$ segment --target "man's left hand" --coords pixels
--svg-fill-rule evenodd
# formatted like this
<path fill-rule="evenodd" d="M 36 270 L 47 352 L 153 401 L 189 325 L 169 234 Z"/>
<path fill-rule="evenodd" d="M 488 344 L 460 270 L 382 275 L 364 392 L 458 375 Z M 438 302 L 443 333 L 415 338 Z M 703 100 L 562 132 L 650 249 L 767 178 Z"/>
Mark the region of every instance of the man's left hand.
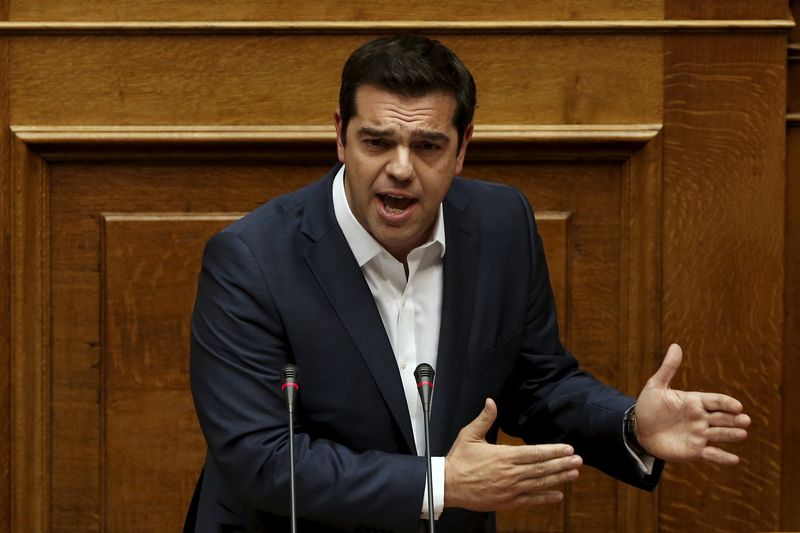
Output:
<path fill-rule="evenodd" d="M 746 428 L 752 423 L 750 417 L 743 413 L 742 403 L 727 395 L 715 393 L 688 392 L 671 389 L 669 384 L 679 368 L 682 358 L 682 349 L 676 344 L 672 343 L 659 370 L 650 378 L 640 394 L 635 407 L 636 419 L 635 432 L 640 445 L 651 455 L 669 461 L 681 462 L 703 460 L 723 465 L 732 465 L 739 462 L 738 456 L 720 448 L 715 445 L 743 441 L 747 436 Z"/>

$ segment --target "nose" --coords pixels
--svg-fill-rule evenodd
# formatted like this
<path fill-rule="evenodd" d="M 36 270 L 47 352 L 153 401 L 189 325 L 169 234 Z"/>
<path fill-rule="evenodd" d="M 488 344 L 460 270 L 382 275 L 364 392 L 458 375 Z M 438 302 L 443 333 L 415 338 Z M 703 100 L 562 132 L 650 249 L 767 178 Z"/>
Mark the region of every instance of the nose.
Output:
<path fill-rule="evenodd" d="M 386 166 L 386 173 L 392 178 L 401 181 L 409 181 L 413 176 L 414 172 L 411 160 L 411 154 L 409 148 L 400 146 L 394 150 L 390 159 Z"/>

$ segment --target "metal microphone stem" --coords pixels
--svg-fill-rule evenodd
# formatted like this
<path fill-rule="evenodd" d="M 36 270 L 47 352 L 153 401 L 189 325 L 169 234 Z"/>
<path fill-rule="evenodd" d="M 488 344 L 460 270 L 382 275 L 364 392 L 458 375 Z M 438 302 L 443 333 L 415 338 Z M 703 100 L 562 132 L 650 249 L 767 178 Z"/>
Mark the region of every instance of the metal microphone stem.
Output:
<path fill-rule="evenodd" d="M 435 533 L 434 507 L 433 490 L 432 467 L 432 461 L 430 447 L 429 422 L 429 408 L 423 408 L 424 420 L 424 436 L 426 452 L 427 468 L 427 484 L 428 502 L 429 524 L 429 533 Z"/>
<path fill-rule="evenodd" d="M 294 422 L 293 409 L 289 408 L 289 440 L 290 462 L 290 484 L 291 506 L 291 532 L 296 533 L 296 521 L 295 484 L 294 435 Z"/>

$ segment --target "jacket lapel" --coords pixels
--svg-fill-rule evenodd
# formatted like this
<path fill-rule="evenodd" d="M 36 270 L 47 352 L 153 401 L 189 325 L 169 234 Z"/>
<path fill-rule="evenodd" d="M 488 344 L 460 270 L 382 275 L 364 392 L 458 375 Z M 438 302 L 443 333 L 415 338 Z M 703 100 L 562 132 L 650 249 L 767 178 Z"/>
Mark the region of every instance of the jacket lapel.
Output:
<path fill-rule="evenodd" d="M 477 221 L 466 214 L 467 202 L 453 191 L 454 185 L 443 204 L 447 247 L 443 267 L 443 292 L 439 347 L 436 367 L 435 388 L 432 405 L 431 422 L 431 449 L 434 456 L 444 456 L 448 450 L 453 432 L 459 429 L 451 427 L 455 418 L 452 411 L 458 399 L 459 390 L 466 376 L 466 363 L 469 333 L 473 319 L 479 245 Z"/>
<path fill-rule="evenodd" d="M 338 170 L 338 164 L 311 194 L 303 216 L 301 231 L 314 242 L 304 252 L 305 259 L 323 291 L 358 348 L 403 436 L 409 453 L 415 453 L 416 449 L 402 382 L 393 351 L 372 295 L 360 269 L 335 218 L 332 201 L 332 180 Z"/>

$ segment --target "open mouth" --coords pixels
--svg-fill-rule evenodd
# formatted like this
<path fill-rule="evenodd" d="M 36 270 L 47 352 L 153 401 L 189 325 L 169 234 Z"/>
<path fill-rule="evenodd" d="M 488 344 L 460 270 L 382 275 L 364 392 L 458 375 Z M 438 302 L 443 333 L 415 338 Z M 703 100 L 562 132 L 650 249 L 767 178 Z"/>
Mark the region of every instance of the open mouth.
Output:
<path fill-rule="evenodd" d="M 378 194 L 381 200 L 385 209 L 389 213 L 394 214 L 401 213 L 407 209 L 412 204 L 416 201 L 415 199 L 387 194 Z"/>

